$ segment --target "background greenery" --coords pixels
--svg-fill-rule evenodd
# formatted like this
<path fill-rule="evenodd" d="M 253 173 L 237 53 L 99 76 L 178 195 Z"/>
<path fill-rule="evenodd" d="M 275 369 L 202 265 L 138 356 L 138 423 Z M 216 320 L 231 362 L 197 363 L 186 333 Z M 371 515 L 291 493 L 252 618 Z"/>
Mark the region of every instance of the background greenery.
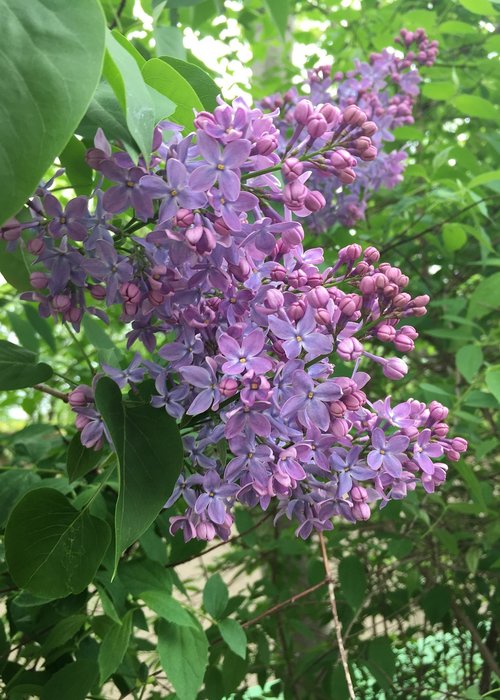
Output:
<path fill-rule="evenodd" d="M 35 1 L 25 18 L 33 32 L 19 44 L 24 53 L 44 51 L 80 78 L 72 98 L 54 78 L 53 90 L 37 94 L 38 119 L 51 126 L 45 152 L 35 149 L 32 102 L 39 76 L 31 65 L 31 91 L 8 98 L 12 73 L 0 54 L 0 88 L 14 121 L 2 120 L 0 134 L 5 162 L 13 162 L 18 179 L 5 167 L 0 175 L 0 219 L 14 214 L 58 155 L 79 194 L 91 185 L 79 160 L 85 148 L 72 131 L 90 141 L 98 125 L 111 137 L 124 137 L 144 149 L 137 110 L 188 121 L 191 107 L 213 102 L 214 85 L 174 61 L 167 89 L 147 60 L 165 55 L 205 68 L 229 97 L 245 93 L 256 99 L 299 83 L 302 69 L 333 58 L 336 70 L 348 70 L 354 61 L 391 44 L 401 28 L 423 28 L 441 44 L 437 64 L 425 70 L 414 126 L 398 129 L 394 148 L 407 144 L 411 156 L 404 182 L 392 191 L 380 191 L 369 203 L 366 220 L 350 231 L 338 226 L 306 243 L 325 246 L 327 260 L 349 240 L 377 246 L 389 262 L 411 275 L 411 294 L 430 293 L 430 313 L 417 321 L 420 338 L 410 360 L 409 380 L 388 388 L 393 395 L 440 401 L 449 406 L 453 432 L 470 440 L 466 458 L 450 465 L 448 481 L 434 496 L 419 490 L 403 502 L 392 502 L 363 525 L 338 524 L 327 540 L 330 556 L 338 562 L 337 599 L 358 698 L 425 699 L 500 697 L 500 529 L 497 419 L 500 398 L 499 329 L 496 319 L 500 289 L 498 213 L 500 209 L 498 20 L 500 4 L 482 0 L 393 1 L 207 0 L 130 1 L 102 0 L 107 26 L 120 32 L 107 40 L 106 83 L 100 81 L 105 29 L 97 1 Z M 123 331 L 115 320 L 106 331 L 90 318 L 77 339 L 37 315 L 35 307 L 19 301 L 17 291 L 28 288 L 22 255 L 6 255 L 1 241 L 0 269 L 7 281 L 0 288 L 1 336 L 27 349 L 24 354 L 0 347 L 0 525 L 3 529 L 15 504 L 5 538 L 9 561 L 0 563 L 0 586 L 4 602 L 0 627 L 0 674 L 4 697 L 21 698 L 204 698 L 251 697 L 343 700 L 347 695 L 324 584 L 325 574 L 317 541 L 299 542 L 289 528 L 273 528 L 272 519 L 243 509 L 237 515 L 237 537 L 200 560 L 205 544 L 168 535 L 168 513 L 157 517 L 146 496 L 138 532 L 120 533 L 118 575 L 112 580 L 115 545 L 111 534 L 118 482 L 112 454 L 89 455 L 79 449 L 70 412 L 62 401 L 24 387 L 47 379 L 56 392 L 70 389 L 64 377 L 89 383 L 94 360 L 124 353 Z M 43 527 L 58 527 L 51 561 L 44 556 Z M 56 15 L 61 21 L 57 46 L 39 43 Z M 77 538 L 84 543 L 76 561 L 60 543 Z M 119 35 L 127 36 L 140 55 L 132 56 Z M 0 0 L 0 15 L 20 3 Z M 83 44 L 73 40 L 74 12 Z M 379 373 L 380 396 L 387 393 L 387 380 Z M 153 101 L 147 83 L 158 92 Z"/>

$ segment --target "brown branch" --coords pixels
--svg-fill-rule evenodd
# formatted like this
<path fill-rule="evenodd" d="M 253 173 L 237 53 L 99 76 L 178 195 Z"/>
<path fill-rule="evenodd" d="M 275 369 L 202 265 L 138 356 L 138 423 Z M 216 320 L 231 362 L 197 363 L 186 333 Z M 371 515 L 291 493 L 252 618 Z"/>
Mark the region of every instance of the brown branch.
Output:
<path fill-rule="evenodd" d="M 498 198 L 500 195 L 493 195 L 481 199 L 463 208 L 448 218 L 434 224 L 433 224 L 420 232 L 411 236 L 399 238 L 398 236 L 394 242 L 384 247 L 380 251 L 381 255 L 383 255 L 394 248 L 398 247 L 403 244 L 417 239 L 431 232 L 449 222 L 454 220 L 467 211 L 486 201 Z M 414 221 L 411 225 L 414 225 Z"/>
<path fill-rule="evenodd" d="M 483 640 L 479 632 L 472 621 L 462 607 L 453 602 L 452 607 L 454 613 L 457 620 L 463 624 L 470 633 L 472 638 L 478 649 L 485 663 L 496 675 L 500 677 L 500 667 L 490 650 Z"/>
<path fill-rule="evenodd" d="M 319 531 L 319 538 L 322 557 L 327 580 L 330 603 L 334 624 L 337 642 L 349 694 L 350 700 L 356 700 L 354 688 L 349 668 L 347 655 L 342 636 L 342 628 L 338 613 L 336 602 L 334 582 L 327 553 L 323 532 Z"/>
<path fill-rule="evenodd" d="M 273 515 L 274 515 L 274 511 L 269 511 L 268 513 L 252 526 L 246 530 L 232 537 L 225 541 L 223 541 L 206 549 L 199 553 L 173 563 L 167 563 L 164 568 L 175 568 L 175 567 L 194 560 L 203 556 L 221 547 L 232 543 L 247 535 L 256 529 Z"/>
<path fill-rule="evenodd" d="M 44 384 L 35 384 L 33 388 L 59 399 L 67 403 L 68 401 L 68 394 L 65 393 L 52 388 Z"/>

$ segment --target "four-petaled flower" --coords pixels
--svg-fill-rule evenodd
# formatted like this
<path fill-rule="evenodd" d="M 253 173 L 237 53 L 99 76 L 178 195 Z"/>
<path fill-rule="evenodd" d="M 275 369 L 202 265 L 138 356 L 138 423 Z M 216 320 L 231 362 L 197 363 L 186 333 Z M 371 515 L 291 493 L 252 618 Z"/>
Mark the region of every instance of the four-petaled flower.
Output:
<path fill-rule="evenodd" d="M 408 460 L 405 451 L 409 444 L 409 438 L 403 435 L 395 435 L 387 439 L 383 430 L 379 428 L 374 428 L 371 434 L 371 442 L 374 449 L 368 453 L 367 460 L 369 466 L 374 470 L 378 470 L 382 467 L 393 477 L 400 477 L 402 472 L 402 462 Z"/>
<path fill-rule="evenodd" d="M 240 178 L 240 168 L 249 156 L 252 145 L 249 140 L 239 139 L 231 142 L 222 149 L 216 140 L 201 131 L 197 131 L 197 144 L 198 150 L 205 163 L 198 166 L 191 175 L 190 184 L 194 190 L 207 191 L 218 181 L 219 188 L 223 196 L 232 202 L 238 199 L 241 187 Z"/>
<path fill-rule="evenodd" d="M 269 319 L 269 325 L 271 330 L 275 336 L 284 341 L 282 345 L 288 359 L 292 359 L 296 358 L 300 355 L 301 350 L 305 350 L 309 359 L 313 359 L 321 355 L 327 355 L 332 352 L 333 342 L 330 336 L 325 335 L 316 331 L 317 326 L 313 307 L 308 307 L 303 317 L 295 325 L 288 321 L 284 321 L 272 315 Z"/>
<path fill-rule="evenodd" d="M 222 371 L 227 374 L 233 375 L 237 375 L 241 374 L 245 371 L 253 371 L 257 374 L 263 374 L 269 371 L 272 367 L 272 362 L 267 355 L 261 355 L 265 342 L 265 336 L 262 330 L 256 329 L 243 338 L 241 345 L 231 336 L 225 333 L 221 334 L 218 340 L 220 352 L 227 361 L 222 364 Z"/>
<path fill-rule="evenodd" d="M 293 381 L 293 395 L 286 401 L 281 410 L 282 418 L 288 418 L 296 414 L 299 421 L 306 427 L 312 424 L 325 431 L 329 428 L 331 418 L 326 404 L 341 398 L 342 390 L 335 381 L 329 380 L 317 385 L 304 370 L 298 370 Z"/>

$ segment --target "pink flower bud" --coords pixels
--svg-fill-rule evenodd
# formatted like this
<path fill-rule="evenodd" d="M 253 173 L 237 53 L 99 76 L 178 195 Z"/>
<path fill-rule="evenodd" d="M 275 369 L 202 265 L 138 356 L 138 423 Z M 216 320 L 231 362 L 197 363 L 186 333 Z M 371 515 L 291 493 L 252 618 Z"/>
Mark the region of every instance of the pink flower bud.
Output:
<path fill-rule="evenodd" d="M 35 289 L 43 289 L 47 287 L 49 279 L 44 273 L 40 272 L 34 272 L 30 274 L 30 280 L 31 286 Z"/>
<path fill-rule="evenodd" d="M 383 342 L 389 342 L 393 341 L 396 336 L 396 329 L 388 324 L 383 324 L 376 328 L 376 334 L 377 338 Z"/>
<path fill-rule="evenodd" d="M 366 121 L 361 127 L 361 129 L 364 135 L 370 137 L 374 135 L 377 132 L 378 128 L 376 124 L 374 122 L 370 121 Z"/>
<path fill-rule="evenodd" d="M 337 170 L 342 170 L 356 165 L 356 160 L 345 148 L 340 148 L 333 151 L 330 155 L 330 162 L 333 168 Z"/>
<path fill-rule="evenodd" d="M 234 378 L 230 377 L 224 377 L 219 384 L 219 389 L 222 395 L 227 398 L 233 396 L 236 392 L 238 388 L 238 382 Z"/>
<path fill-rule="evenodd" d="M 93 402 L 93 395 L 90 387 L 84 385 L 80 385 L 73 390 L 68 394 L 68 402 L 72 408 L 75 407 L 84 407 L 88 406 L 88 404 Z"/>
<path fill-rule="evenodd" d="M 305 312 L 305 303 L 301 301 L 294 301 L 289 307 L 287 311 L 289 318 L 294 321 L 299 321 L 304 316 Z"/>
<path fill-rule="evenodd" d="M 330 300 L 330 296 L 328 290 L 322 286 L 318 286 L 313 289 L 307 293 L 306 297 L 308 302 L 313 308 L 317 309 L 326 307 L 326 306 Z"/>
<path fill-rule="evenodd" d="M 360 126 L 367 121 L 367 116 L 360 108 L 355 105 L 351 105 L 345 109 L 342 115 L 343 121 L 347 124 L 353 126 Z"/>
<path fill-rule="evenodd" d="M 293 211 L 302 209 L 309 189 L 298 179 L 296 179 L 286 185 L 283 192 L 283 199 L 286 206 Z"/>
<path fill-rule="evenodd" d="M 333 436 L 337 438 L 341 438 L 345 437 L 348 433 L 350 429 L 350 425 L 345 419 L 341 418 L 333 419 L 330 425 L 329 431 Z"/>
<path fill-rule="evenodd" d="M 95 284 L 97 285 L 91 285 L 89 288 L 90 293 L 94 299 L 101 301 L 106 298 L 106 290 L 104 286 L 99 285 Z"/>
<path fill-rule="evenodd" d="M 349 318 L 353 316 L 361 307 L 362 303 L 362 299 L 360 296 L 353 294 L 349 294 L 342 298 L 337 304 L 340 310 L 345 316 Z"/>
<path fill-rule="evenodd" d="M 411 296 L 407 293 L 399 293 L 394 297 L 392 301 L 392 305 L 396 308 L 401 309 L 406 307 L 411 300 Z"/>
<path fill-rule="evenodd" d="M 429 405 L 429 417 L 432 423 L 444 421 L 448 415 L 448 409 L 439 402 L 437 401 L 432 401 Z"/>
<path fill-rule="evenodd" d="M 362 247 L 358 244 L 351 244 L 346 246 L 339 250 L 338 255 L 339 260 L 343 262 L 353 262 L 360 257 L 362 253 Z"/>
<path fill-rule="evenodd" d="M 194 213 L 187 209 L 182 208 L 177 211 L 175 218 L 175 224 L 182 228 L 186 228 L 192 225 L 194 221 Z"/>
<path fill-rule="evenodd" d="M 292 271 L 288 275 L 288 284 L 292 287 L 297 289 L 306 285 L 308 282 L 307 274 L 302 269 Z"/>
<path fill-rule="evenodd" d="M 368 494 L 365 488 L 361 486 L 353 486 L 350 492 L 351 500 L 358 502 L 362 502 L 366 500 L 368 496 Z"/>
<path fill-rule="evenodd" d="M 336 125 L 340 118 L 341 112 L 339 108 L 335 106 L 330 103 L 326 103 L 320 107 L 319 111 L 329 125 Z"/>
<path fill-rule="evenodd" d="M 81 320 L 83 314 L 82 310 L 76 307 L 71 307 L 64 312 L 64 319 L 69 322 L 73 324 L 78 324 Z"/>
<path fill-rule="evenodd" d="M 294 117 L 298 124 L 305 125 L 308 121 L 311 116 L 314 112 L 314 107 L 310 101 L 306 99 L 301 99 L 297 104 L 294 110 Z"/>
<path fill-rule="evenodd" d="M 338 173 L 338 177 L 342 184 L 350 185 L 354 182 L 356 178 L 356 174 L 352 168 L 348 168 L 343 170 Z"/>
<path fill-rule="evenodd" d="M 318 113 L 315 113 L 308 119 L 307 124 L 307 130 L 311 137 L 316 138 L 320 137 L 327 131 L 328 127 L 327 121 L 323 115 Z"/>
<path fill-rule="evenodd" d="M 408 367 L 402 359 L 398 358 L 389 358 L 383 365 L 383 375 L 392 380 L 400 380 L 406 375 L 408 371 Z"/>
<path fill-rule="evenodd" d="M 337 347 L 337 353 L 343 360 L 348 361 L 353 361 L 357 359 L 362 355 L 363 351 L 363 347 L 359 341 L 355 338 L 348 338 L 340 341 Z"/>
<path fill-rule="evenodd" d="M 343 401 L 333 401 L 328 404 L 328 409 L 330 413 L 333 418 L 342 418 L 342 417 L 346 411 L 346 406 Z"/>
<path fill-rule="evenodd" d="M 282 292 L 276 289 L 270 289 L 266 292 L 265 299 L 265 305 L 270 309 L 275 311 L 283 307 L 284 303 L 284 298 Z"/>
<path fill-rule="evenodd" d="M 62 313 L 68 310 L 71 306 L 71 300 L 69 296 L 63 294 L 55 295 L 52 301 L 52 305 L 55 311 Z"/>
<path fill-rule="evenodd" d="M 305 199 L 304 205 L 308 210 L 312 212 L 316 212 L 320 210 L 326 206 L 326 201 L 324 195 L 319 191 L 309 191 Z"/>
<path fill-rule="evenodd" d="M 360 155 L 361 159 L 364 161 L 371 161 L 375 159 L 377 155 L 378 152 L 376 147 L 372 145 L 370 147 L 363 151 Z"/>
<path fill-rule="evenodd" d="M 445 438 L 449 431 L 449 427 L 447 423 L 441 422 L 442 423 L 437 423 L 432 426 L 432 434 L 441 439 Z"/>
<path fill-rule="evenodd" d="M 329 310 L 325 308 L 317 308 L 315 311 L 315 319 L 318 324 L 323 325 L 328 325 L 332 322 L 332 318 Z"/>
<path fill-rule="evenodd" d="M 34 238 L 28 242 L 27 247 L 29 252 L 35 255 L 41 254 L 45 247 L 43 239 L 38 238 Z"/>
<path fill-rule="evenodd" d="M 455 437 L 457 438 L 453 438 L 451 445 L 453 450 L 454 450 L 460 453 L 465 452 L 468 448 L 468 442 L 464 439 L 460 437 Z"/>
<path fill-rule="evenodd" d="M 283 176 L 285 180 L 290 181 L 294 180 L 298 177 L 303 173 L 304 165 L 301 161 L 296 158 L 290 157 L 285 160 L 281 168 Z"/>
<path fill-rule="evenodd" d="M 352 515 L 359 521 L 366 521 L 370 518 L 371 514 L 370 508 L 366 502 L 362 502 L 360 503 L 356 502 L 353 506 L 351 510 Z"/>
<path fill-rule="evenodd" d="M 121 295 L 125 302 L 136 304 L 141 300 L 141 293 L 139 288 L 136 284 L 129 282 L 121 285 L 119 289 Z"/>
<path fill-rule="evenodd" d="M 10 241 L 14 241 L 20 238 L 22 229 L 18 221 L 14 217 L 5 223 L 0 229 L 0 240 Z"/>
<path fill-rule="evenodd" d="M 276 267 L 272 270 L 270 275 L 272 280 L 278 282 L 285 282 L 287 279 L 287 272 L 284 267 L 280 265 L 276 265 Z"/>
<path fill-rule="evenodd" d="M 376 288 L 376 284 L 373 276 L 365 277 L 360 281 L 359 288 L 363 295 L 370 295 L 374 294 Z"/>
<path fill-rule="evenodd" d="M 403 333 L 398 333 L 394 340 L 394 345 L 397 350 L 401 352 L 407 353 L 413 351 L 414 347 L 414 341 L 408 336 Z"/>

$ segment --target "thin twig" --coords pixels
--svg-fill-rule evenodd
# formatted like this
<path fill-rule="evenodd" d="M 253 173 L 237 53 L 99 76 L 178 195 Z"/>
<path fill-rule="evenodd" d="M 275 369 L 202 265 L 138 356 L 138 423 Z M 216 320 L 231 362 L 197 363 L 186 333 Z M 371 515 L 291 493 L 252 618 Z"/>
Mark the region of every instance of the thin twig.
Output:
<path fill-rule="evenodd" d="M 50 395 L 63 401 L 67 403 L 68 401 L 68 395 L 65 393 L 52 388 L 44 384 L 36 384 L 32 387 L 42 392 Z"/>
<path fill-rule="evenodd" d="M 126 4 L 126 0 L 121 0 L 120 4 L 117 9 L 115 15 L 113 19 L 110 23 L 109 25 L 109 29 L 111 30 L 118 26 L 119 20 L 120 22 L 120 17 L 124 9 Z"/>
<path fill-rule="evenodd" d="M 344 672 L 350 700 L 356 700 L 354 688 L 349 668 L 347 655 L 342 636 L 342 629 L 340 620 L 338 614 L 336 602 L 334 582 L 328 557 L 323 533 L 319 531 L 319 538 L 323 562 L 327 580 L 330 603 L 334 624 L 337 642 Z"/>
<path fill-rule="evenodd" d="M 286 607 L 309 595 L 323 586 L 328 583 L 328 579 L 325 578 L 320 582 L 285 600 L 273 606 L 252 619 L 242 623 L 242 628 L 247 628 L 255 624 L 267 616 L 274 614 Z"/>
<path fill-rule="evenodd" d="M 472 621 L 467 614 L 459 604 L 452 602 L 452 608 L 457 620 L 463 624 L 470 633 L 472 638 L 477 646 L 478 650 L 484 661 L 489 667 L 493 673 L 500 677 L 500 667 L 492 653 L 483 640 L 479 632 Z"/>

